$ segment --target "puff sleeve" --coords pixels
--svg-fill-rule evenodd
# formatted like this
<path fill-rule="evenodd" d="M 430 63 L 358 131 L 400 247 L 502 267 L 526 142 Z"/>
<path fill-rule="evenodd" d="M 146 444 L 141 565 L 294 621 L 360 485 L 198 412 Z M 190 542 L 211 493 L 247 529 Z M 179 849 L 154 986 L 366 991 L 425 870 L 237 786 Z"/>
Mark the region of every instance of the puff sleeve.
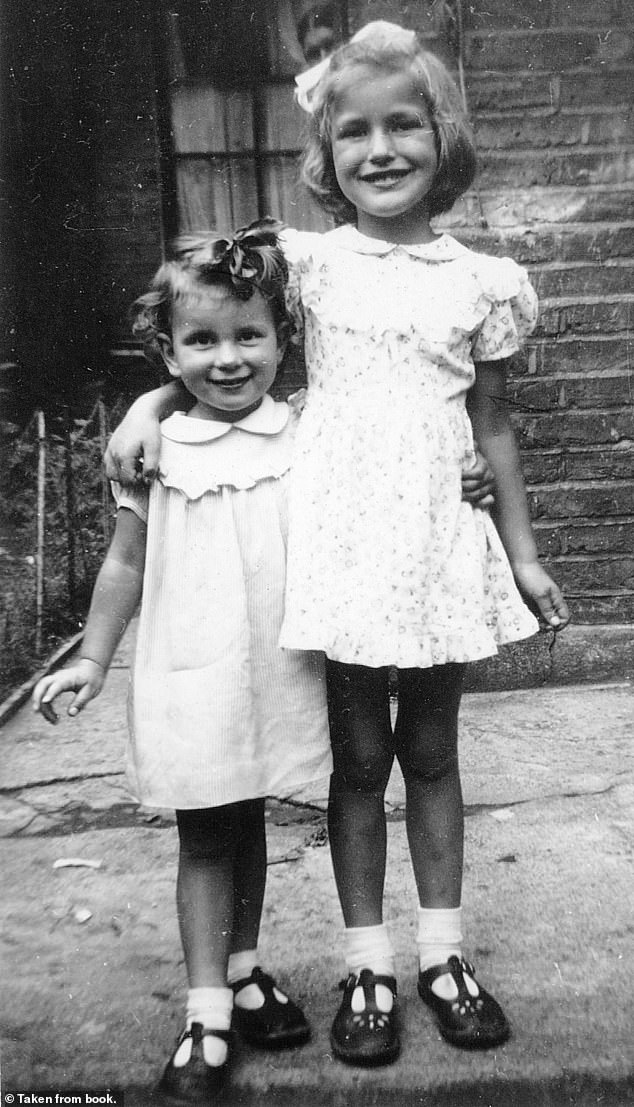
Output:
<path fill-rule="evenodd" d="M 111 489 L 116 505 L 117 509 L 124 507 L 132 510 L 142 522 L 147 524 L 148 514 L 149 492 L 147 486 L 122 486 L 119 482 L 111 481 Z"/>
<path fill-rule="evenodd" d="M 518 351 L 526 337 L 532 333 L 536 324 L 538 312 L 538 299 L 525 270 L 509 258 L 488 258 L 486 268 L 481 275 L 483 282 L 483 299 L 487 302 L 488 310 L 472 341 L 472 356 L 474 361 L 488 361 L 508 358 Z"/>

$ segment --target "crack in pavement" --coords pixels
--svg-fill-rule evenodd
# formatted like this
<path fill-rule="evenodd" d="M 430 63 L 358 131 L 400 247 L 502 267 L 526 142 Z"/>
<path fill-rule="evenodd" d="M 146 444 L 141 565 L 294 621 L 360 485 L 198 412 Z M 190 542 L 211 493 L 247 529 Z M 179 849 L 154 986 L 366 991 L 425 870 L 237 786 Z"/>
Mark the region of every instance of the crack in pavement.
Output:
<path fill-rule="evenodd" d="M 149 811 L 130 801 L 109 804 L 105 807 L 97 807 L 85 802 L 68 801 L 61 807 L 50 807 L 35 805 L 21 798 L 20 792 L 28 789 L 14 788 L 0 791 L 33 812 L 28 821 L 1 835 L 4 839 L 20 838 L 63 837 L 73 834 L 130 827 L 144 827 L 150 829 L 165 829 L 174 825 L 174 816 L 167 812 Z M 318 826 L 326 821 L 326 809 L 318 804 L 287 799 L 274 799 L 268 810 L 269 821 L 279 826 L 304 826 L 308 823 Z M 553 800 L 581 798 L 606 795 L 618 787 L 618 782 L 614 781 L 605 787 L 588 791 L 571 790 L 503 802 L 465 804 L 464 812 L 466 818 Z M 405 805 L 388 805 L 387 818 L 390 822 L 404 821 Z M 91 774 L 85 777 L 64 778 L 50 783 L 65 783 L 77 780 L 123 775 L 112 773 L 108 774 Z M 39 818 L 46 820 L 47 825 L 33 831 L 29 828 Z M 294 817 L 283 817 L 292 812 Z"/>

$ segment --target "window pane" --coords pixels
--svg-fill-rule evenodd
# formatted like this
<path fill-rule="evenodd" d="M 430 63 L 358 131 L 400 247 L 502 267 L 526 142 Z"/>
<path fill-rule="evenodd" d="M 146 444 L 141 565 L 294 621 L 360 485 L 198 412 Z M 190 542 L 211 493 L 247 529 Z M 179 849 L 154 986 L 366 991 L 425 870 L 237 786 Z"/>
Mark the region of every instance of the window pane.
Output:
<path fill-rule="evenodd" d="M 255 183 L 256 179 L 253 159 L 203 159 L 189 158 L 177 164 L 177 190 L 179 213 L 179 229 L 183 232 L 213 230 L 224 232 L 248 223 L 256 216 L 258 206 Z"/>
<path fill-rule="evenodd" d="M 247 89 L 219 89 L 209 84 L 192 86 L 183 86 L 175 89 L 172 96 L 172 120 L 175 153 L 240 152 L 254 150 L 252 92 Z"/>

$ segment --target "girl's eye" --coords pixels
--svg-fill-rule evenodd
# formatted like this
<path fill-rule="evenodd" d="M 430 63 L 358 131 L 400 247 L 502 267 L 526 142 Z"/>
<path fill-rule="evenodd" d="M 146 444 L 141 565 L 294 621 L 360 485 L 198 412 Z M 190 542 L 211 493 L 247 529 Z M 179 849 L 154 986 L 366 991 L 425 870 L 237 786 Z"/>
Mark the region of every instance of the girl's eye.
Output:
<path fill-rule="evenodd" d="M 349 123 L 338 129 L 336 133 L 336 139 L 345 141 L 363 137 L 366 133 L 366 129 L 364 125 L 360 123 Z"/>
<path fill-rule="evenodd" d="M 390 125 L 390 129 L 393 131 L 405 131 L 430 129 L 424 120 L 419 117 L 405 118 L 395 119 Z"/>
<path fill-rule="evenodd" d="M 261 336 L 259 332 L 255 330 L 249 330 L 241 332 L 239 336 L 239 341 L 243 344 L 247 344 L 255 342 L 259 340 Z"/>
<path fill-rule="evenodd" d="M 206 346 L 213 345 L 216 337 L 210 332 L 196 332 L 191 334 L 187 340 L 187 344 L 193 346 Z"/>

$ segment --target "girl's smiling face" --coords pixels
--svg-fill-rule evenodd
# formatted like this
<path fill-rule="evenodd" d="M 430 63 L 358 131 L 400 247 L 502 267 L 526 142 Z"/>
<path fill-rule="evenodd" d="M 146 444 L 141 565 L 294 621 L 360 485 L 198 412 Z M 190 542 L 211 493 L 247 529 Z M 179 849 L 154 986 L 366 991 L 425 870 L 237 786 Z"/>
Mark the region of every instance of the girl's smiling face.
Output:
<path fill-rule="evenodd" d="M 273 383 L 285 350 L 286 340 L 282 327 L 276 328 L 270 307 L 257 289 L 248 300 L 243 300 L 226 285 L 195 285 L 191 293 L 172 305 L 172 335 L 159 335 L 163 357 L 171 375 L 179 378 L 198 402 L 189 414 L 195 417 L 234 422 L 244 417 L 257 408 Z"/>
<path fill-rule="evenodd" d="M 340 85 L 335 94 L 330 114 L 330 128 L 335 175 L 342 193 L 357 210 L 357 225 L 360 232 L 369 236 L 400 243 L 426 242 L 434 238 L 425 201 L 436 175 L 438 164 L 435 137 L 426 103 L 409 73 L 386 71 L 367 64 L 358 64 L 341 76 Z"/>

